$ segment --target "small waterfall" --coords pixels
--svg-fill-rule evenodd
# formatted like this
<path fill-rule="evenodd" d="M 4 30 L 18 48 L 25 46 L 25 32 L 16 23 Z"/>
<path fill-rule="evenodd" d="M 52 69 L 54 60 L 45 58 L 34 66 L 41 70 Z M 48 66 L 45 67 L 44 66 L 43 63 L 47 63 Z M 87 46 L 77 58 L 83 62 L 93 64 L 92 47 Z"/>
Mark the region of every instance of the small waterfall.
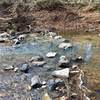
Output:
<path fill-rule="evenodd" d="M 86 62 L 89 61 L 92 56 L 93 52 L 92 51 L 92 44 L 86 44 L 84 47 L 85 51 L 84 49 L 84 59 Z"/>

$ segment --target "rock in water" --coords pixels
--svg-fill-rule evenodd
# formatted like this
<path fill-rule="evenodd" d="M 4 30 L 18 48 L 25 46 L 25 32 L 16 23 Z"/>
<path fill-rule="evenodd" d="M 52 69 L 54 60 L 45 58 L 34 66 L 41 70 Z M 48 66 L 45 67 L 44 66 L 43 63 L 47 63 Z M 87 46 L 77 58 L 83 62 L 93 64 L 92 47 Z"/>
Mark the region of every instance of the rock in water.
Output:
<path fill-rule="evenodd" d="M 57 36 L 57 33 L 53 32 L 49 32 L 49 34 L 52 38 L 53 37 Z"/>
<path fill-rule="evenodd" d="M 42 96 L 42 100 L 52 100 L 49 95 L 50 94 L 46 93 Z"/>
<path fill-rule="evenodd" d="M 30 62 L 35 61 L 43 61 L 45 59 L 41 56 L 35 56 L 30 59 L 29 60 Z"/>
<path fill-rule="evenodd" d="M 8 70 L 13 70 L 15 68 L 11 65 L 5 64 L 3 65 L 3 69 L 7 71 Z"/>
<path fill-rule="evenodd" d="M 56 52 L 50 52 L 46 54 L 46 57 L 51 58 L 55 57 L 57 54 Z"/>
<path fill-rule="evenodd" d="M 34 61 L 33 63 L 32 61 L 32 66 L 35 67 L 43 67 L 44 64 L 45 66 L 46 62 L 44 61 Z"/>
<path fill-rule="evenodd" d="M 55 36 L 54 39 L 62 39 L 62 36 Z"/>
<path fill-rule="evenodd" d="M 20 68 L 21 71 L 27 73 L 29 69 L 29 65 L 27 64 L 22 64 L 22 66 Z"/>
<path fill-rule="evenodd" d="M 35 75 L 37 76 L 32 77 L 31 80 L 31 87 L 34 88 L 40 88 L 42 86 L 41 83 L 39 76 Z"/>
<path fill-rule="evenodd" d="M 72 47 L 72 44 L 70 43 L 63 43 L 65 42 L 61 43 L 58 47 L 61 49 L 66 49 Z"/>
<path fill-rule="evenodd" d="M 69 78 L 69 70 L 70 72 L 69 68 L 65 68 L 65 69 L 53 71 L 52 74 L 52 76 L 65 78 Z"/>
<path fill-rule="evenodd" d="M 19 41 L 23 41 L 25 39 L 26 35 L 22 34 L 24 35 L 19 35 L 18 38 Z"/>
<path fill-rule="evenodd" d="M 1 34 L 0 35 L 0 42 L 8 42 L 10 37 L 11 36 L 7 33 L 5 32 Z"/>
<path fill-rule="evenodd" d="M 69 66 L 70 61 L 64 56 L 61 56 L 59 62 L 59 67 L 64 68 L 70 67 Z"/>
<path fill-rule="evenodd" d="M 20 44 L 20 41 L 17 39 L 12 40 L 14 41 L 14 45 L 16 45 Z"/>

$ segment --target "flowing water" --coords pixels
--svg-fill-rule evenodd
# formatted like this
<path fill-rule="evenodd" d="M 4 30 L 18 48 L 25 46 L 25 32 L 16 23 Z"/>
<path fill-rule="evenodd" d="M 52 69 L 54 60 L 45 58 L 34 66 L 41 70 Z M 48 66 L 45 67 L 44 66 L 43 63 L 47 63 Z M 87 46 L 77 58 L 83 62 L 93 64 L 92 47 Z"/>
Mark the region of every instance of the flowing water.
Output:
<path fill-rule="evenodd" d="M 72 41 L 72 42 L 74 46 L 73 48 L 70 48 L 66 50 L 62 50 L 58 49 L 59 42 L 60 43 L 62 42 L 57 40 L 47 39 L 45 36 L 44 38 L 36 41 L 33 40 L 29 42 L 22 44 L 15 46 L 17 45 L 9 46 L 0 46 L 0 64 L 2 65 L 3 63 L 12 64 L 18 64 L 22 62 L 24 62 L 26 61 L 34 55 L 40 55 L 44 57 L 45 57 L 46 54 L 51 51 L 54 51 L 58 53 L 58 58 L 61 55 L 67 55 L 69 57 L 74 57 L 76 55 L 80 55 L 84 57 L 82 58 L 84 58 L 86 62 L 86 66 L 90 67 L 91 70 L 93 66 L 94 67 L 98 67 L 96 66 L 100 67 L 100 63 L 98 60 L 97 63 L 92 63 L 93 61 L 93 57 L 94 59 L 95 55 L 100 55 L 100 47 L 94 47 L 94 45 L 90 42 L 85 43 L 81 43 L 76 41 Z M 10 86 L 6 87 L 9 82 L 10 79 L 10 83 L 11 87 L 13 86 L 12 83 L 12 81 L 16 81 L 16 78 L 19 83 L 21 79 L 17 79 L 20 78 L 18 77 L 23 75 L 18 75 L 13 76 L 13 74 L 7 74 L 10 76 L 6 77 L 8 75 L 6 75 L 2 74 L 2 70 L 0 73 L 0 82 L 3 82 L 1 83 L 0 84 L 0 89 L 3 90 L 9 89 L 6 91 L 13 91 L 10 89 L 9 90 Z M 20 97 L 18 94 L 19 93 L 15 94 L 14 93 L 15 93 L 19 91 L 20 91 L 20 89 L 25 88 L 22 86 L 23 84 L 22 82 L 19 87 L 18 85 L 19 90 L 13 90 L 14 91 L 13 95 L 17 98 Z M 35 69 L 34 68 L 34 73 L 40 73 L 41 76 L 41 73 L 45 72 L 44 69 L 39 68 L 37 72 L 37 69 Z M 28 92 L 27 94 L 23 94 L 25 93 L 23 92 L 22 91 L 21 89 L 22 94 L 21 94 L 22 96 L 25 95 L 27 97 L 28 94 L 29 93 L 30 95 L 30 92 Z M 100 89 L 96 90 L 97 95 L 100 94 L 99 90 Z M 37 94 L 33 94 L 33 97 L 38 94 L 37 90 L 35 93 Z M 50 65 L 55 65 L 53 64 L 55 60 L 51 62 L 53 63 L 51 64 L 50 62 Z M 28 75 L 29 78 L 32 75 Z M 38 100 L 37 98 L 39 97 L 36 97 L 36 100 Z M 32 74 L 33 72 L 29 72 Z M 46 75 L 48 73 L 45 73 L 45 74 Z M 23 98 L 25 98 L 25 97 L 21 97 Z M 27 85 L 26 82 L 25 84 Z M 4 75 L 4 77 L 2 76 Z M 35 98 L 33 99 L 35 100 Z M 4 100 L 6 100 L 5 98 Z M 3 80 L 2 78 L 3 77 Z M 5 84 L 2 84 L 3 83 Z"/>

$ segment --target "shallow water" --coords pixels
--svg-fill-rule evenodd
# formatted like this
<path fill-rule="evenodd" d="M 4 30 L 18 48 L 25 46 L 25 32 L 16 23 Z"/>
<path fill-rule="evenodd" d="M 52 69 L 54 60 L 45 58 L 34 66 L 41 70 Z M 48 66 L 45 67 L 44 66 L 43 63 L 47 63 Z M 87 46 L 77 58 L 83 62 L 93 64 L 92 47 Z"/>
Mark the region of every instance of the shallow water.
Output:
<path fill-rule="evenodd" d="M 92 43 L 86 43 L 74 42 L 73 40 L 73 48 L 70 48 L 66 50 L 62 50 L 58 49 L 58 45 L 62 42 L 59 40 L 55 40 L 51 39 L 51 40 L 43 38 L 37 41 L 33 41 L 35 40 L 23 44 L 10 46 L 0 46 L 0 63 L 2 66 L 2 63 L 13 64 L 19 64 L 28 60 L 34 55 L 42 55 L 44 58 L 47 52 L 53 51 L 57 52 L 58 56 L 54 59 L 49 62 L 48 61 L 48 59 L 46 59 L 48 63 L 49 65 L 53 67 L 53 71 L 54 69 L 54 67 L 57 62 L 57 59 L 62 55 L 67 55 L 69 57 L 74 57 L 75 55 L 79 55 L 83 56 L 83 57 L 88 65 L 91 65 L 92 60 L 91 60 L 95 54 L 100 54 L 99 49 L 100 51 L 100 48 L 98 47 L 94 47 Z M 2 74 L 0 71 L 0 82 L 1 82 L 0 86 L 1 86 L 0 88 L 3 88 L 3 85 L 5 89 L 3 90 L 11 91 L 11 95 L 13 90 L 13 94 L 15 97 L 16 98 L 20 98 L 20 100 L 23 100 L 24 97 L 22 96 L 25 95 L 27 97 L 28 94 L 33 97 L 33 100 L 39 100 L 39 96 L 36 95 L 41 95 L 37 92 L 39 91 L 28 92 L 26 93 L 23 86 L 23 83 L 22 79 L 20 79 L 24 76 L 21 74 L 19 74 L 17 75 L 13 73 L 12 74 L 8 73 L 8 75 L 6 74 Z M 43 81 L 45 78 L 45 76 L 48 76 L 49 72 L 42 68 L 35 68 L 30 71 L 30 75 L 26 75 L 29 79 L 30 81 L 30 78 L 31 76 L 37 74 L 41 75 L 41 78 L 43 75 Z M 13 85 L 12 86 L 13 81 L 16 81 L 21 84 L 15 87 L 18 87 L 17 91 L 16 89 L 14 89 L 12 90 L 11 88 Z M 95 66 L 100 65 L 100 63 L 96 63 Z M 25 83 L 24 84 L 25 85 L 29 84 L 29 81 Z M 21 98 L 18 93 L 15 92 L 20 92 L 21 94 Z M 3 100 L 7 100 L 8 97 L 9 99 L 9 95 L 6 99 Z M 12 97 L 12 96 L 10 96 L 10 100 Z M 5 84 L 3 84 L 1 83 L 5 83 Z M 10 83 L 8 84 L 6 84 L 6 83 Z M 34 74 L 33 73 L 34 71 Z M 15 77 L 12 77 L 13 76 Z M 98 92 L 97 93 L 98 95 Z M 17 97 L 16 96 L 17 94 Z"/>

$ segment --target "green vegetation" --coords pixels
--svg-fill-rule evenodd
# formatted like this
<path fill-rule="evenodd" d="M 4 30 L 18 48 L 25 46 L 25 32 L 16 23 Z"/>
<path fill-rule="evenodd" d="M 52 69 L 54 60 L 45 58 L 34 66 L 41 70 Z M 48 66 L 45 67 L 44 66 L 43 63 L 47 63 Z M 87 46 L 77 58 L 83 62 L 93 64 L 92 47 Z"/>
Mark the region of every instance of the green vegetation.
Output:
<path fill-rule="evenodd" d="M 38 0 L 36 3 L 36 7 L 41 10 L 45 10 L 44 9 L 48 10 L 52 10 L 60 8 L 63 8 L 64 7 L 64 3 L 60 0 Z"/>

